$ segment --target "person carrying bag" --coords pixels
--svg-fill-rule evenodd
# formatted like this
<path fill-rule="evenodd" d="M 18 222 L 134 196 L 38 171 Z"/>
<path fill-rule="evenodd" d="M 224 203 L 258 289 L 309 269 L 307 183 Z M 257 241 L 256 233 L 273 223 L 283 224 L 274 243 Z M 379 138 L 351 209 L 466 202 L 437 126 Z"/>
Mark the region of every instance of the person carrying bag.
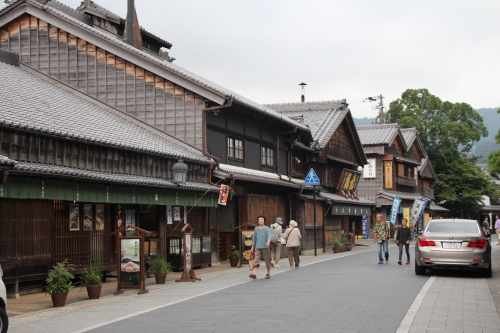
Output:
<path fill-rule="evenodd" d="M 288 257 L 290 265 L 290 269 L 296 268 L 300 267 L 300 259 L 299 255 L 301 234 L 299 229 L 297 227 L 297 221 L 291 220 L 289 224 L 290 228 L 288 228 L 283 236 L 286 242 Z M 294 265 L 295 262 L 295 267 Z"/>

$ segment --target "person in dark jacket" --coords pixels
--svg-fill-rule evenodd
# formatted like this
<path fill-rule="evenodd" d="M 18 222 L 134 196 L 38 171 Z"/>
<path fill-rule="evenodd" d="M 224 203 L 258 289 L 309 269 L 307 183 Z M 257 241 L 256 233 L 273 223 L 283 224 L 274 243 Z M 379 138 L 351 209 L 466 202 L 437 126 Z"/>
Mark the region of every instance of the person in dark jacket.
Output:
<path fill-rule="evenodd" d="M 399 247 L 399 259 L 398 264 L 402 266 L 402 258 L 403 246 L 406 246 L 405 247 L 407 258 L 406 264 L 408 265 L 410 264 L 409 243 L 411 239 L 411 231 L 409 227 L 407 227 L 407 219 L 403 217 L 402 221 L 402 225 L 399 229 L 397 233 L 396 239 L 396 243 Z"/>

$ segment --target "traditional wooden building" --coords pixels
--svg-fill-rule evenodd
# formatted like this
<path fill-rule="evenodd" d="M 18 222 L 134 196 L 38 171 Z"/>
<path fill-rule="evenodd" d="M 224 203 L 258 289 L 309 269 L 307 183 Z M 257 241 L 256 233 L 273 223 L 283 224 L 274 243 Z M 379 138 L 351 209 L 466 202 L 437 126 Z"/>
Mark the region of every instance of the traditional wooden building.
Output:
<path fill-rule="evenodd" d="M 405 210 L 409 211 L 415 200 L 425 197 L 433 201 L 434 197 L 432 186 L 437 181 L 437 177 L 429 161 L 419 137 L 416 129 L 400 129 L 398 124 L 376 124 L 356 127 L 369 163 L 365 167 L 358 186 L 358 194 L 370 200 L 376 201 L 377 206 L 370 224 L 372 228 L 375 214 L 382 213 L 385 219 L 389 214 L 394 196 L 402 200 L 399 212 L 399 223 L 402 218 Z M 424 221 L 428 221 L 432 217 L 438 217 L 448 211 L 432 202 L 426 208 Z"/>
<path fill-rule="evenodd" d="M 332 237 L 350 233 L 362 235 L 361 225 L 362 217 L 371 215 L 371 208 L 375 205 L 373 201 L 368 200 L 357 194 L 357 185 L 361 174 L 360 170 L 367 162 L 351 113 L 345 100 L 332 101 L 293 103 L 266 105 L 284 115 L 305 125 L 310 129 L 313 140 L 308 144 L 298 140 L 288 143 L 289 149 L 290 177 L 300 180 L 300 184 L 304 185 L 304 179 L 312 167 L 322 182 L 317 188 L 316 223 L 316 247 L 321 249 L 332 245 Z M 300 226 L 303 236 L 303 250 L 310 251 L 314 249 L 314 196 L 312 187 L 303 187 L 299 193 L 291 193 L 291 218 L 300 222 Z"/>
<path fill-rule="evenodd" d="M 168 251 L 166 240 L 168 236 L 180 235 L 178 225 L 187 222 L 195 229 L 195 236 L 210 235 L 209 208 L 217 205 L 218 188 L 210 183 L 212 169 L 216 162 L 197 148 L 178 140 L 146 123 L 96 99 L 19 61 L 17 54 L 0 49 L 0 154 L 0 263 L 4 272 L 4 280 L 18 294 L 24 283 L 42 279 L 53 264 L 67 259 L 79 269 L 87 267 L 92 258 L 100 257 L 105 270 L 116 269 L 117 251 L 111 233 L 116 229 L 119 218 L 125 225 L 134 225 L 151 232 L 146 250 L 149 254 L 166 255 Z M 173 183 L 171 166 L 183 159 L 189 170 L 186 183 Z M 168 214 L 169 206 L 177 215 Z"/>

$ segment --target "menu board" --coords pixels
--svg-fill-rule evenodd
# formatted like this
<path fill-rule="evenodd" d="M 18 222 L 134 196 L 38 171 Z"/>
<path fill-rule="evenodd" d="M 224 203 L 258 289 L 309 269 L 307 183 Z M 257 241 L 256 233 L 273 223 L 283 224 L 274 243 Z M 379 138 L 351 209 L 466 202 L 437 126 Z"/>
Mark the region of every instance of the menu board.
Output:
<path fill-rule="evenodd" d="M 250 259 L 250 250 L 252 246 L 252 240 L 254 232 L 253 230 L 242 230 L 241 240 L 242 242 L 242 254 L 243 252 L 242 259 L 242 263 L 248 263 Z"/>
<path fill-rule="evenodd" d="M 121 241 L 121 264 L 120 262 L 121 272 L 120 283 L 122 287 L 127 287 L 135 286 L 139 287 L 140 280 L 141 261 L 140 238 L 122 238 Z"/>

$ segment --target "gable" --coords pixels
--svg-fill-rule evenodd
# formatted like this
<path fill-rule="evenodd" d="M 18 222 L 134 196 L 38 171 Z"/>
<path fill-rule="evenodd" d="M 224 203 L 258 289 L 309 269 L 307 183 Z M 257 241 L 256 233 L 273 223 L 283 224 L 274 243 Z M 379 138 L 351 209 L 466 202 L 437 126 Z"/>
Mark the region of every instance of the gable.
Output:
<path fill-rule="evenodd" d="M 20 61 L 80 91 L 119 109 L 177 138 L 202 149 L 202 110 L 205 106 L 205 98 L 152 72 L 70 33 L 32 15 L 24 14 L 8 24 L 0 28 L 0 48 L 13 52 L 19 53 Z"/>
<path fill-rule="evenodd" d="M 345 119 L 337 128 L 335 132 L 328 142 L 326 146 L 324 151 L 326 155 L 337 158 L 352 162 L 354 164 L 364 164 L 357 158 L 358 154 L 356 153 L 357 149 L 354 145 L 352 141 L 353 133 L 349 133 Z"/>

